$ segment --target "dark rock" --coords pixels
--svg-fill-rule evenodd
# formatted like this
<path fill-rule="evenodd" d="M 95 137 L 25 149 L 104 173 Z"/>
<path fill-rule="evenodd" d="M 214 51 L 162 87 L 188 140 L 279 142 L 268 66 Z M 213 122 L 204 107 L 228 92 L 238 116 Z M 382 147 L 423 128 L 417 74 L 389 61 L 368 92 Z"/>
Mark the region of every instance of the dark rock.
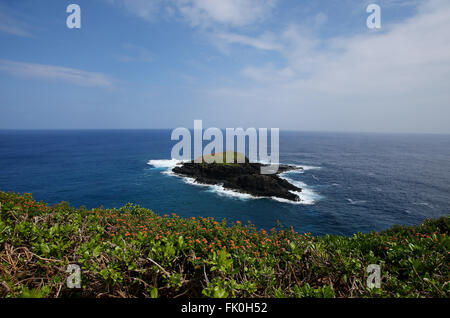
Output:
<path fill-rule="evenodd" d="M 300 168 L 286 165 L 280 165 L 277 174 L 263 175 L 260 172 L 263 165 L 259 163 L 235 163 L 231 164 L 215 163 L 200 163 L 188 162 L 174 168 L 173 172 L 181 176 L 194 178 L 196 182 L 203 184 L 212 184 L 210 185 L 222 184 L 224 188 L 259 197 L 276 197 L 293 201 L 300 201 L 300 197 L 291 191 L 301 192 L 301 188 L 296 187 L 287 181 L 279 177 L 278 174 Z"/>

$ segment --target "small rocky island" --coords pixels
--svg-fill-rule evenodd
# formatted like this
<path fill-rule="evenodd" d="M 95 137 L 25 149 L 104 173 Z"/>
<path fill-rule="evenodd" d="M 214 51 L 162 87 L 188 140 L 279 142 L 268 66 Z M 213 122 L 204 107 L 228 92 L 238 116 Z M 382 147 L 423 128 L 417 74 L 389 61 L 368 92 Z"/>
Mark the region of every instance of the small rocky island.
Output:
<path fill-rule="evenodd" d="M 280 178 L 278 174 L 292 170 L 297 170 L 302 168 L 286 165 L 280 165 L 277 174 L 271 174 L 265 175 L 260 173 L 263 164 L 259 163 L 251 163 L 245 156 L 245 163 L 226 163 L 226 156 L 231 154 L 228 152 L 223 155 L 223 162 L 215 163 L 206 163 L 204 159 L 202 163 L 188 162 L 183 163 L 175 167 L 172 171 L 179 176 L 194 178 L 197 183 L 212 185 L 222 185 L 224 188 L 259 197 L 275 197 L 297 202 L 301 201 L 299 196 L 292 192 L 302 192 L 301 188 L 295 186 L 284 179 Z M 235 158 L 234 162 L 237 162 L 237 158 L 241 154 L 230 152 Z"/>

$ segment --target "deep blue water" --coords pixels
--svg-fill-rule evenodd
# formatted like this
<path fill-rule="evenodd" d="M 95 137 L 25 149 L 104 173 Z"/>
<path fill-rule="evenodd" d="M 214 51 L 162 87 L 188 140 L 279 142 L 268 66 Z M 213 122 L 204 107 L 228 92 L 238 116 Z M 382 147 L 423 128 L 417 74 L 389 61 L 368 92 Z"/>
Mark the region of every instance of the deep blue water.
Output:
<path fill-rule="evenodd" d="M 250 221 L 260 228 L 269 229 L 276 226 L 278 219 L 285 227 L 293 226 L 296 231 L 320 235 L 328 233 L 350 235 L 356 232 L 380 231 L 394 224 L 410 225 L 419 223 L 427 218 L 448 215 L 450 210 L 450 135 L 404 135 L 280 132 L 280 162 L 317 167 L 300 174 L 290 174 L 289 178 L 306 184 L 307 198 L 315 200 L 313 204 L 294 205 L 267 199 L 242 199 L 217 193 L 208 188 L 187 184 L 182 179 L 164 174 L 164 169 L 151 167 L 146 163 L 150 160 L 169 159 L 172 146 L 169 130 L 106 131 L 0 131 L 0 191 L 31 192 L 35 198 L 52 204 L 65 200 L 76 206 L 98 207 L 119 207 L 128 202 L 133 202 L 162 214 L 174 212 L 181 216 L 212 216 L 220 219 Z"/>

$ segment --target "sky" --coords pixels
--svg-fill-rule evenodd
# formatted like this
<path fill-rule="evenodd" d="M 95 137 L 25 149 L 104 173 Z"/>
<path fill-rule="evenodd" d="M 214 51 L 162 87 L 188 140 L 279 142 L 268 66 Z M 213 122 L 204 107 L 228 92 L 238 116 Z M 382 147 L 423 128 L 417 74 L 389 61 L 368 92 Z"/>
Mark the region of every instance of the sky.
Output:
<path fill-rule="evenodd" d="M 190 0 L 0 0 L 0 129 L 136 129 L 192 127 L 195 119 L 202 119 L 204 127 L 235 128 L 279 128 L 283 130 L 430 133 L 450 133 L 450 0 Z M 69 29 L 66 24 L 67 6 L 73 3 L 81 7 L 81 29 Z M 366 9 L 373 2 L 381 7 L 381 29 L 368 29 L 366 22 L 369 14 Z"/>

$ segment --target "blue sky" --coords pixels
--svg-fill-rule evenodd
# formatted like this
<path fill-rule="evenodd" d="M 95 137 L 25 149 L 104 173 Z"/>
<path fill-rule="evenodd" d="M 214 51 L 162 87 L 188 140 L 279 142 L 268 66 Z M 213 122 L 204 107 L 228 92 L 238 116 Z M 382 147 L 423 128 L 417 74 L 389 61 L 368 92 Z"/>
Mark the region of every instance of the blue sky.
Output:
<path fill-rule="evenodd" d="M 339 131 L 423 132 L 450 133 L 450 1 L 388 0 L 372 1 L 346 0 L 68 0 L 0 0 L 0 129 L 143 128 L 157 128 L 192 127 L 194 119 L 202 119 L 207 127 L 261 127 L 300 130 Z M 366 25 L 368 3 L 378 3 L 382 9 L 382 30 L 369 30 Z M 82 28 L 78 30 L 66 28 L 66 6 L 76 2 L 81 8 Z"/>

